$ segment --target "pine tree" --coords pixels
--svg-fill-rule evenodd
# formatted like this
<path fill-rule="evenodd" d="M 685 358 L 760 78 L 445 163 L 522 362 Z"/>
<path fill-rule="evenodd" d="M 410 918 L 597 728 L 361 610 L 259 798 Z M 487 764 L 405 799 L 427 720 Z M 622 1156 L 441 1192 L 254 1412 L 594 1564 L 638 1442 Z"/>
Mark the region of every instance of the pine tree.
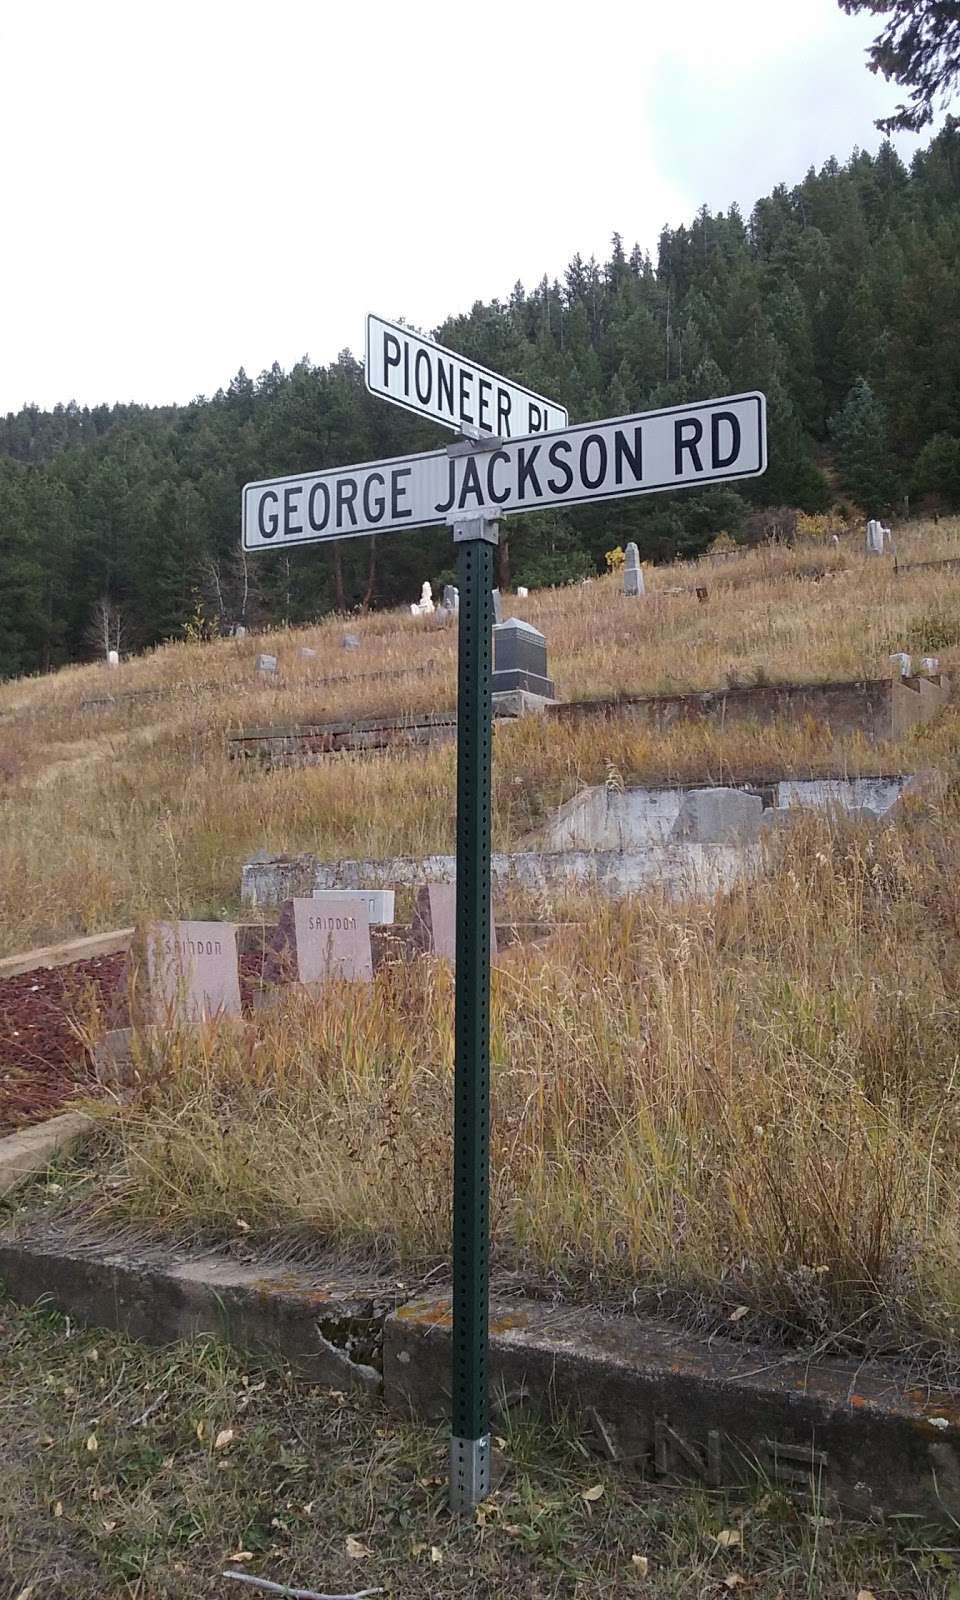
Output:
<path fill-rule="evenodd" d="M 842 409 L 830 420 L 829 429 L 834 446 L 838 474 L 841 484 L 868 515 L 875 516 L 889 510 L 897 495 L 899 475 L 891 456 L 884 408 L 865 379 L 859 378 L 852 388 Z"/>

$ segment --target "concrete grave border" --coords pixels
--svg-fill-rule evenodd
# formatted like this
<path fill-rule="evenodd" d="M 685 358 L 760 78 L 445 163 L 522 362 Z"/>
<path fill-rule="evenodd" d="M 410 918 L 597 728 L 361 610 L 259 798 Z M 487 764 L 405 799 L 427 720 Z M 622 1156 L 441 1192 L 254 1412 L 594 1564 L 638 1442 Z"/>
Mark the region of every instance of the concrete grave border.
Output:
<path fill-rule="evenodd" d="M 588 1448 L 611 1463 L 670 1480 L 692 1479 L 709 1487 L 741 1485 L 759 1470 L 781 1492 L 811 1500 L 817 1512 L 834 1503 L 863 1516 L 891 1514 L 943 1521 L 960 1496 L 960 1408 L 954 1395 L 909 1384 L 895 1373 L 855 1363 L 827 1362 L 723 1339 L 699 1340 L 665 1323 L 531 1299 L 494 1297 L 491 1312 L 491 1376 L 498 1412 L 525 1407 L 573 1421 Z M 240 1263 L 225 1254 L 72 1233 L 31 1221 L 0 1233 L 0 1278 L 18 1304 L 51 1303 L 81 1323 L 115 1329 L 152 1344 L 214 1333 L 238 1349 L 279 1353 L 309 1382 L 381 1393 L 390 1408 L 429 1420 L 441 1419 L 448 1401 L 451 1313 L 448 1295 L 405 1297 L 402 1286 L 378 1271 L 269 1258 Z"/>

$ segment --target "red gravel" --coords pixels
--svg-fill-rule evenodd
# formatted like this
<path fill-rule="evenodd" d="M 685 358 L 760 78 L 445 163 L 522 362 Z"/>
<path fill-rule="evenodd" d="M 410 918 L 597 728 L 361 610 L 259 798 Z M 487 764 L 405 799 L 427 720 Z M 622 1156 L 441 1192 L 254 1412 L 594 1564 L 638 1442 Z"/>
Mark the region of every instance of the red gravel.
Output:
<path fill-rule="evenodd" d="M 107 1027 L 123 1026 L 126 1021 L 126 954 L 97 957 L 54 969 L 39 969 L 0 981 L 0 1134 L 55 1114 L 78 1089 L 91 1090 L 95 1085 L 90 1058 L 78 1034 L 98 1013 Z"/>
<path fill-rule="evenodd" d="M 127 1026 L 126 957 L 125 953 L 88 959 L 55 969 L 39 969 L 0 981 L 0 1135 L 55 1115 L 77 1092 L 92 1093 L 97 1087 L 91 1059 L 80 1035 L 98 1018 L 100 1030 Z M 265 953 L 259 951 L 239 956 L 241 1000 L 244 1014 L 251 1015 L 261 983 Z"/>

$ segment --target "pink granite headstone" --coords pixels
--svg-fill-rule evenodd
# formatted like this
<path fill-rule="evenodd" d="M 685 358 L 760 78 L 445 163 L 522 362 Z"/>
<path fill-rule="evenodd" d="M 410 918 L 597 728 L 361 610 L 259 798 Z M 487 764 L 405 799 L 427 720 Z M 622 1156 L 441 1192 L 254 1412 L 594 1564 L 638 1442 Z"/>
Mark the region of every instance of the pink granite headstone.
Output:
<path fill-rule="evenodd" d="M 412 938 L 415 949 L 442 956 L 454 963 L 456 958 L 456 885 L 451 883 L 430 883 L 419 887 L 415 901 L 412 928 Z M 497 951 L 495 922 L 491 905 L 491 956 L 495 956 Z"/>
<path fill-rule="evenodd" d="M 175 1026 L 201 1023 L 222 1016 L 239 1016 L 241 1012 L 236 926 L 232 923 L 188 921 L 151 923 L 146 930 L 146 954 L 151 1010 L 155 1023 Z"/>
<path fill-rule="evenodd" d="M 330 978 L 371 981 L 373 972 L 368 905 L 364 894 L 348 895 L 339 892 L 327 902 L 322 891 L 309 898 L 296 898 L 284 904 L 273 941 L 264 966 L 264 978 L 266 982 L 293 981 L 305 984 L 319 984 Z"/>

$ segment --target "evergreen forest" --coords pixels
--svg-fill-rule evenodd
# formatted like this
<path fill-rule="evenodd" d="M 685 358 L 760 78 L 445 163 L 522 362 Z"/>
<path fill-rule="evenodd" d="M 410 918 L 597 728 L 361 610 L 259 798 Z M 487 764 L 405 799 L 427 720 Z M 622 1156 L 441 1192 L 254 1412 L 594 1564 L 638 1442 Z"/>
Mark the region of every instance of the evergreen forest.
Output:
<path fill-rule="evenodd" d="M 912 506 L 960 510 L 960 121 L 948 118 L 942 132 L 906 166 L 888 141 L 874 155 L 859 151 L 757 201 L 750 217 L 702 209 L 688 225 L 662 231 L 655 259 L 614 234 L 606 262 L 574 258 L 562 275 L 453 317 L 434 332 L 442 343 L 567 404 L 573 422 L 757 388 L 768 396 L 771 468 L 762 479 L 696 494 L 661 495 L 509 519 L 501 554 L 501 583 L 563 583 L 603 569 L 605 552 L 634 538 L 646 561 L 698 554 L 722 531 L 735 540 L 766 537 L 790 508 L 816 514 L 840 503 L 854 514 L 902 515 Z M 424 577 L 437 584 L 452 576 L 452 551 L 445 530 L 364 538 L 243 561 L 239 553 L 240 489 L 251 479 L 402 454 L 447 442 L 442 430 L 367 394 L 358 357 L 346 350 L 328 367 L 302 360 L 288 373 L 275 366 L 253 379 L 241 370 L 225 389 L 179 406 L 25 407 L 0 422 L 0 676 L 45 671 L 112 647 L 140 649 L 191 630 L 290 622 L 417 598 Z"/>

